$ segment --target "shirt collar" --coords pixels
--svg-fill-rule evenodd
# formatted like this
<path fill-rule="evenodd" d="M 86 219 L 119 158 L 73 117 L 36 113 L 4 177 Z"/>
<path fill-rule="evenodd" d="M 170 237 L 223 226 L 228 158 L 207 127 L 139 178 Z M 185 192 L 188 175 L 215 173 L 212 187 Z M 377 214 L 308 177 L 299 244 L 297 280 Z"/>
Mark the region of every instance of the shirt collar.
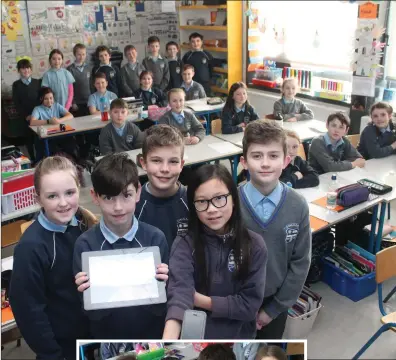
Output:
<path fill-rule="evenodd" d="M 324 136 L 324 140 L 326 144 L 326 147 L 330 146 L 333 148 L 331 149 L 336 149 L 343 144 L 344 144 L 344 142 L 343 138 L 341 138 L 333 145 L 329 136 L 327 132 Z"/>
<path fill-rule="evenodd" d="M 117 133 L 121 136 L 122 136 L 126 123 L 125 121 L 124 125 L 118 128 L 119 127 L 114 126 L 113 122 L 112 125 Z"/>
<path fill-rule="evenodd" d="M 65 230 L 66 232 L 68 226 L 78 226 L 78 222 L 76 217 L 74 215 L 72 218 L 69 224 L 67 225 L 62 225 L 56 224 L 50 221 L 46 216 L 42 210 L 41 210 L 38 216 L 38 222 L 47 230 L 54 232 L 58 232 L 65 233 Z"/>
<path fill-rule="evenodd" d="M 284 97 L 282 97 L 282 101 L 286 104 L 288 104 L 293 103 L 294 99 L 289 100 Z"/>
<path fill-rule="evenodd" d="M 155 60 L 162 59 L 163 59 L 161 55 L 159 53 L 158 57 L 155 57 L 151 55 L 150 54 L 149 59 Z"/>
<path fill-rule="evenodd" d="M 21 81 L 26 85 L 29 85 L 31 82 L 32 78 L 30 77 L 26 79 L 26 78 L 21 77 Z"/>
<path fill-rule="evenodd" d="M 279 204 L 282 194 L 282 186 L 280 182 L 279 181 L 273 191 L 267 196 L 263 195 L 260 191 L 255 188 L 253 184 L 252 184 L 250 180 L 246 185 L 246 193 L 248 196 L 250 202 L 254 209 L 261 202 L 265 200 L 269 200 L 271 202 L 276 206 Z"/>
<path fill-rule="evenodd" d="M 179 114 L 172 111 L 172 114 L 174 118 L 178 123 L 182 123 L 183 122 L 185 118 L 184 111 L 183 111 Z"/>
<path fill-rule="evenodd" d="M 242 108 L 238 108 L 237 106 L 234 106 L 235 110 L 237 113 L 242 112 L 246 111 L 245 110 L 245 105 L 243 105 Z"/>
<path fill-rule="evenodd" d="M 193 79 L 190 85 L 191 86 L 187 86 L 187 85 L 183 80 L 181 87 L 188 91 L 193 85 L 194 83 Z"/>
<path fill-rule="evenodd" d="M 198 49 L 193 49 L 192 52 L 203 52 L 203 49 L 202 48 L 200 49 L 196 50 Z"/>
<path fill-rule="evenodd" d="M 388 125 L 387 128 L 384 128 L 380 130 L 381 133 L 390 132 L 391 132 L 390 125 Z"/>
<path fill-rule="evenodd" d="M 115 242 L 121 238 L 117 235 L 112 232 L 105 224 L 103 217 L 102 217 L 100 221 L 100 229 L 102 233 L 105 238 L 110 244 L 114 244 Z M 138 230 L 138 221 L 134 215 L 133 219 L 133 223 L 131 228 L 122 238 L 130 242 L 132 242 Z"/>
<path fill-rule="evenodd" d="M 104 64 L 100 63 L 100 67 L 105 66 L 112 67 L 112 63 L 111 62 L 108 64 Z"/>
<path fill-rule="evenodd" d="M 133 70 L 135 70 L 138 64 L 138 61 L 134 62 L 135 63 L 128 62 L 128 66 Z"/>

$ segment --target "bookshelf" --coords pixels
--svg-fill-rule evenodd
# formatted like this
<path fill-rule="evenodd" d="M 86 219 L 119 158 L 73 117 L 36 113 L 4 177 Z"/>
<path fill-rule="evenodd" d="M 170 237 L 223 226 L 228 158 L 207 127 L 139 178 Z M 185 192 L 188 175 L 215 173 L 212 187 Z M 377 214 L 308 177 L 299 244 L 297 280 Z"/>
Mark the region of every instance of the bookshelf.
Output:
<path fill-rule="evenodd" d="M 200 32 L 204 36 L 204 40 L 214 40 L 227 39 L 227 47 L 216 47 L 204 46 L 204 49 L 212 53 L 215 58 L 226 60 L 227 64 L 227 68 L 217 67 L 213 69 L 214 74 L 221 75 L 227 78 L 227 88 L 212 86 L 211 88 L 214 93 L 223 96 L 228 94 L 228 91 L 232 84 L 242 80 L 242 40 L 243 32 L 242 28 L 243 6 L 243 1 L 235 0 L 229 0 L 226 5 L 215 5 L 211 6 L 207 5 L 179 6 L 178 10 L 179 14 L 180 43 L 181 43 L 182 56 L 191 48 L 187 44 L 189 35 L 193 32 Z M 215 11 L 219 14 L 225 14 L 227 20 L 226 25 L 217 24 L 211 26 L 211 12 Z M 197 19 L 204 19 L 204 25 L 186 25 Z"/>

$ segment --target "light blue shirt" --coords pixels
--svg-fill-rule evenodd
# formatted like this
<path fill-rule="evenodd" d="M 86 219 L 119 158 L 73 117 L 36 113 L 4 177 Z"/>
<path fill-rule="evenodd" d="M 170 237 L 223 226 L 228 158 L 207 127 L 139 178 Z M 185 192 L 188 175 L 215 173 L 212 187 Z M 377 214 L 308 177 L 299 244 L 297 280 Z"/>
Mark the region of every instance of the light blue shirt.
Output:
<path fill-rule="evenodd" d="M 48 120 L 54 117 L 59 118 L 65 116 L 68 112 L 63 106 L 58 103 L 54 103 L 51 107 L 49 107 L 42 105 L 38 106 L 33 109 L 32 116 L 33 117 L 39 120 Z"/>
<path fill-rule="evenodd" d="M 343 144 L 344 144 L 344 142 L 343 138 L 339 139 L 335 144 L 333 144 L 327 132 L 324 136 L 325 144 L 326 142 L 326 147 L 332 146 L 331 147 L 333 152 L 340 146 Z"/>
<path fill-rule="evenodd" d="M 107 66 L 112 68 L 112 65 L 110 61 L 109 64 L 106 64 L 100 63 L 100 67 Z"/>
<path fill-rule="evenodd" d="M 57 69 L 51 69 L 46 72 L 43 76 L 42 81 L 42 87 L 50 87 L 54 93 L 54 100 L 63 106 L 65 106 L 67 101 L 68 95 L 68 88 L 69 84 L 74 84 L 75 80 L 72 74 L 67 70 L 63 68 Z"/>
<path fill-rule="evenodd" d="M 75 66 L 77 69 L 78 70 L 81 72 L 85 71 L 84 70 L 84 67 L 88 65 L 86 63 L 78 64 L 75 62 L 75 64 L 74 62 Z"/>
<path fill-rule="evenodd" d="M 88 102 L 87 106 L 96 106 L 94 107 L 98 110 L 101 110 L 101 104 L 100 99 L 104 96 L 109 105 L 111 104 L 111 101 L 118 98 L 116 94 L 110 91 L 106 90 L 105 94 L 103 94 L 103 95 L 98 92 L 96 92 L 90 95 L 88 99 Z"/>
<path fill-rule="evenodd" d="M 267 196 L 264 195 L 256 189 L 250 181 L 244 186 L 243 190 L 250 204 L 255 211 L 257 215 L 262 221 L 266 222 L 271 216 L 278 205 L 282 196 L 283 188 L 279 180 L 273 191 Z"/>
<path fill-rule="evenodd" d="M 193 85 L 194 81 L 191 82 L 190 86 L 187 87 L 187 86 L 183 80 L 181 87 L 183 88 L 188 92 Z"/>
<path fill-rule="evenodd" d="M 182 124 L 184 122 L 185 118 L 183 110 L 180 114 L 179 114 L 172 111 L 172 115 L 177 123 Z"/>
<path fill-rule="evenodd" d="M 388 125 L 387 128 L 381 129 L 380 132 L 383 133 L 387 132 L 391 132 L 390 125 Z"/>
<path fill-rule="evenodd" d="M 138 61 L 137 61 L 134 63 L 128 62 L 128 65 L 134 72 L 138 64 Z"/>
<path fill-rule="evenodd" d="M 28 79 L 21 77 L 21 80 L 23 84 L 28 85 L 31 83 L 31 77 L 27 78 Z"/>
<path fill-rule="evenodd" d="M 119 128 L 115 126 L 113 125 L 115 124 L 112 124 L 117 134 L 121 137 L 123 134 L 125 128 L 125 124 L 126 124 L 125 122 L 123 126 Z"/>
<path fill-rule="evenodd" d="M 110 244 L 114 244 L 115 242 L 121 238 L 110 230 L 105 224 L 103 218 L 103 216 L 100 221 L 100 229 L 102 233 L 105 238 Z M 130 242 L 132 242 L 135 237 L 136 233 L 138 230 L 138 221 L 134 215 L 133 219 L 133 223 L 131 228 L 122 238 Z"/>
<path fill-rule="evenodd" d="M 245 105 L 243 105 L 242 108 L 238 108 L 237 106 L 234 106 L 235 110 L 237 113 L 242 112 L 246 111 L 245 110 Z"/>
<path fill-rule="evenodd" d="M 78 226 L 78 222 L 76 217 L 74 215 L 72 218 L 69 224 L 67 225 L 62 225 L 56 224 L 50 221 L 46 216 L 42 210 L 41 210 L 38 216 L 38 221 L 46 230 L 54 232 L 60 232 L 65 233 L 65 230 L 66 232 L 68 226 Z"/>
<path fill-rule="evenodd" d="M 155 62 L 160 59 L 163 59 L 161 55 L 158 55 L 158 57 L 155 57 L 150 55 L 148 58 L 152 60 L 154 61 L 152 62 Z"/>

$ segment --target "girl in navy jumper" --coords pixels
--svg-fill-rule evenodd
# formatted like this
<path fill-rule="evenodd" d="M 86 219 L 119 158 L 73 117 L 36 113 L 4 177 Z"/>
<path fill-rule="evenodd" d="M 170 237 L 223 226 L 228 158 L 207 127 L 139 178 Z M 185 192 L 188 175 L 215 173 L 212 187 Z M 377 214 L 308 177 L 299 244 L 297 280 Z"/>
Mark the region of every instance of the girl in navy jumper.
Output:
<path fill-rule="evenodd" d="M 237 188 L 228 170 L 223 165 L 204 165 L 195 171 L 187 190 L 187 198 L 190 211 L 188 234 L 184 236 L 177 236 L 172 246 L 170 257 L 168 295 L 168 308 L 163 339 L 178 339 L 180 334 L 184 311 L 197 308 L 207 312 L 205 339 L 251 339 L 255 336 L 257 314 L 263 300 L 266 274 L 267 251 L 263 238 L 242 226 Z"/>
<path fill-rule="evenodd" d="M 45 158 L 36 168 L 34 176 L 35 189 L 38 201 L 42 208 L 37 218 L 24 233 L 15 249 L 13 270 L 10 288 L 10 301 L 15 318 L 22 335 L 30 347 L 37 354 L 37 359 L 46 360 L 54 360 L 75 359 L 75 341 L 79 338 L 86 338 L 88 334 L 88 321 L 83 314 L 79 297 L 74 284 L 72 267 L 73 251 L 76 240 L 83 232 L 96 222 L 95 217 L 88 211 L 79 207 L 79 183 L 76 169 L 70 161 L 62 157 L 57 156 Z"/>
<path fill-rule="evenodd" d="M 141 87 L 135 93 L 135 97 L 138 99 L 142 99 L 145 111 L 149 107 L 147 106 L 153 105 L 157 105 L 158 107 L 162 107 L 166 106 L 166 96 L 159 88 L 153 87 L 153 73 L 150 71 L 142 71 L 140 75 L 140 81 Z"/>
<path fill-rule="evenodd" d="M 248 100 L 247 91 L 246 85 L 242 82 L 237 82 L 232 85 L 229 92 L 226 102 L 221 115 L 222 125 L 222 134 L 230 134 L 234 133 L 243 132 L 246 125 L 250 122 L 259 119 L 259 116 L 255 110 L 250 104 Z"/>

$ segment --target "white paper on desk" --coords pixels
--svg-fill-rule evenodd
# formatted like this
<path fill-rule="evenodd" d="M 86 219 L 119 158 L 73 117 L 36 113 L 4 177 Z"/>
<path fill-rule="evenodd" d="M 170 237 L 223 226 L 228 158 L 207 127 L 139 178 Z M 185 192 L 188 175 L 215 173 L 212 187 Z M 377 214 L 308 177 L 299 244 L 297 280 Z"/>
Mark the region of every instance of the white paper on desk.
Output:
<path fill-rule="evenodd" d="M 92 116 L 92 119 L 95 120 L 101 120 L 101 115 L 96 115 Z"/>
<path fill-rule="evenodd" d="M 137 253 L 107 256 L 103 257 L 91 257 L 89 260 L 89 275 L 90 279 L 91 299 L 92 303 L 100 303 L 126 301 L 144 299 L 158 297 L 158 286 L 155 277 L 155 265 L 154 258 L 152 253 L 142 252 L 144 253 Z"/>
<path fill-rule="evenodd" d="M 235 151 L 236 147 L 232 144 L 224 141 L 225 142 L 209 144 L 208 146 L 212 148 L 214 150 L 220 153 L 220 154 L 224 154 Z"/>
<path fill-rule="evenodd" d="M 11 256 L 6 258 L 5 258 L 1 260 L 1 271 L 12 270 L 13 268 L 13 256 Z"/>
<path fill-rule="evenodd" d="M 368 96 L 372 97 L 375 93 L 375 79 L 376 78 L 372 77 L 353 76 L 352 87 L 352 95 L 357 95 Z"/>

